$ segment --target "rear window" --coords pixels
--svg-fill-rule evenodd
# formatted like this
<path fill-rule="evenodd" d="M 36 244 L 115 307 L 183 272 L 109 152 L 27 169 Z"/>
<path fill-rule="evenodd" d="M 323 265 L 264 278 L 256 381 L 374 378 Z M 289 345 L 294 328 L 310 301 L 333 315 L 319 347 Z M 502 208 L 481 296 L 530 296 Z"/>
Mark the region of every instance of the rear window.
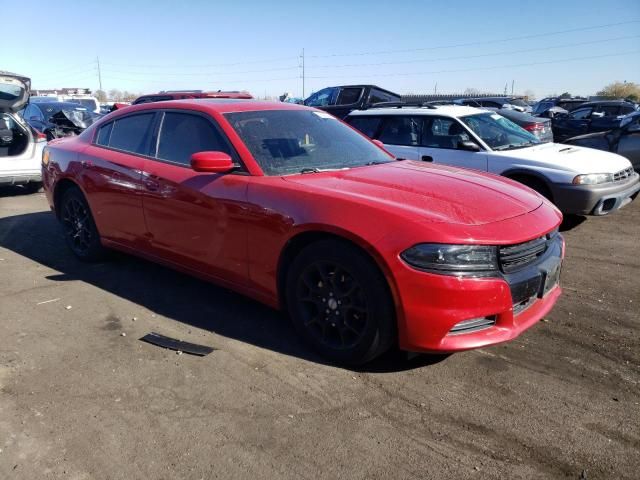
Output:
<path fill-rule="evenodd" d="M 511 99 L 509 102 L 510 104 L 521 107 L 527 107 L 529 106 L 524 100 L 515 98 L 517 99 Z"/>
<path fill-rule="evenodd" d="M 112 148 L 138 154 L 148 154 L 149 150 L 150 133 L 152 121 L 154 117 L 154 113 L 145 113 L 122 118 L 114 121 L 110 134 L 108 147 Z"/>
<path fill-rule="evenodd" d="M 362 88 L 356 88 L 350 87 L 348 88 L 344 88 L 340 91 L 337 102 L 338 105 L 348 105 L 356 103 L 359 100 L 363 90 Z"/>

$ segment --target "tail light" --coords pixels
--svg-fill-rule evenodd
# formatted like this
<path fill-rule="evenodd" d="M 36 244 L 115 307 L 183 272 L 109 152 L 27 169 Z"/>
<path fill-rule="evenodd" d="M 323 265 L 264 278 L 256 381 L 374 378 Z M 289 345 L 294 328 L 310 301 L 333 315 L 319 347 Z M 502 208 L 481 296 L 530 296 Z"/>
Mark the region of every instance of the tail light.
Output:
<path fill-rule="evenodd" d="M 523 128 L 528 131 L 535 134 L 535 133 L 539 133 L 544 130 L 545 126 L 544 123 L 534 123 L 524 126 Z"/>
<path fill-rule="evenodd" d="M 45 142 L 47 141 L 47 135 L 34 128 L 32 128 L 35 140 L 36 143 Z"/>

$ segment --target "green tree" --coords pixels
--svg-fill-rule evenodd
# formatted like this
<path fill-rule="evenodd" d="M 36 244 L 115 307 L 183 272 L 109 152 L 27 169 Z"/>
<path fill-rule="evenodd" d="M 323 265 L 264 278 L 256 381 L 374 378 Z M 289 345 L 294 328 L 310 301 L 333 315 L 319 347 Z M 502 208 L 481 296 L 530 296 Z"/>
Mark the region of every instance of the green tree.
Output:
<path fill-rule="evenodd" d="M 560 95 L 560 98 L 571 98 L 572 96 L 569 92 L 565 92 Z"/>

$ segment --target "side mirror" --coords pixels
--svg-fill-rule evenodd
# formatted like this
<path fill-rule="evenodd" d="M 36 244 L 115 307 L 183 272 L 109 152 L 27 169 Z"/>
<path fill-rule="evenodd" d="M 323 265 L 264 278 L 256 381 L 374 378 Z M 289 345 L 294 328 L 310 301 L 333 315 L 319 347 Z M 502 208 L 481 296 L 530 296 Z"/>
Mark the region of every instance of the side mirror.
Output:
<path fill-rule="evenodd" d="M 456 147 L 460 150 L 475 152 L 481 151 L 480 150 L 480 146 L 478 145 L 474 142 L 469 140 L 464 140 L 466 141 L 459 141 Z"/>
<path fill-rule="evenodd" d="M 383 149 L 385 149 L 384 145 L 380 140 L 374 139 L 371 141 L 377 146 Z"/>
<path fill-rule="evenodd" d="M 226 173 L 230 171 L 235 167 L 230 156 L 226 153 L 218 151 L 204 151 L 195 153 L 191 157 L 191 166 L 193 170 L 197 172 L 218 173 Z"/>

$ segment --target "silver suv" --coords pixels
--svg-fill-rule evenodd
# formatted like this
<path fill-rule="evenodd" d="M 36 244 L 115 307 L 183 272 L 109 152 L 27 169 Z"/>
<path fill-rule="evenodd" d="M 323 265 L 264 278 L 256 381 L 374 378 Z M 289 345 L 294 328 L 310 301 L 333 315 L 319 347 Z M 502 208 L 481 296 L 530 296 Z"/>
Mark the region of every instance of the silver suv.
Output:
<path fill-rule="evenodd" d="M 0 186 L 17 184 L 26 186 L 29 190 L 36 191 L 41 187 L 41 160 L 43 148 L 46 144 L 46 136 L 39 134 L 32 129 L 17 113 L 28 102 L 31 82 L 29 78 L 8 72 L 0 71 Z"/>

